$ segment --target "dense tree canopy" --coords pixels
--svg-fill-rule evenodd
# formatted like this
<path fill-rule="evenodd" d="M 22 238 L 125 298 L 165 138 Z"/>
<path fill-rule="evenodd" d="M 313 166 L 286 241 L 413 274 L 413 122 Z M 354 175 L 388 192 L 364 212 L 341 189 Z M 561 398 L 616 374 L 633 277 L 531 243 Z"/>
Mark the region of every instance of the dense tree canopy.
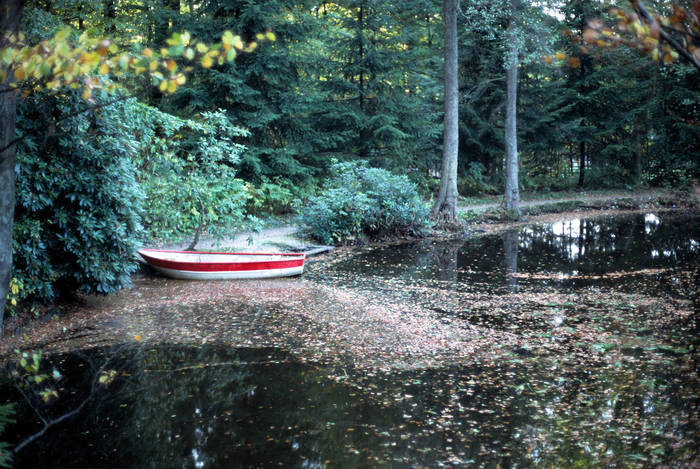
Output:
<path fill-rule="evenodd" d="M 408 176 L 426 199 L 436 195 L 441 172 L 444 60 L 443 4 L 435 0 L 410 0 L 399 5 L 385 0 L 341 0 L 336 2 L 215 0 L 100 0 L 88 3 L 76 0 L 2 0 L 2 50 L 0 54 L 0 114 L 23 116 L 16 130 L 3 120 L 0 167 L 4 169 L 3 187 L 18 187 L 17 198 L 1 197 L 0 223 L 11 226 L 11 207 L 17 207 L 12 301 L 33 296 L 50 300 L 61 290 L 110 291 L 127 283 L 131 265 L 114 261 L 147 239 L 183 236 L 203 217 L 211 235 L 222 235 L 265 210 L 289 210 L 319 191 L 333 161 L 358 160 Z M 697 57 L 697 6 L 654 1 L 651 20 L 642 18 L 638 2 L 617 4 L 569 0 L 544 7 L 538 3 L 518 2 L 519 62 L 508 63 L 510 14 L 503 1 L 462 0 L 456 14 L 459 89 L 457 186 L 461 194 L 502 193 L 505 186 L 506 75 L 516 82 L 518 93 L 510 115 L 518 120 L 517 132 L 510 132 L 519 157 L 518 189 L 550 190 L 578 185 L 586 187 L 682 183 L 698 177 L 700 75 L 690 60 L 674 60 L 679 53 L 661 33 L 673 36 L 692 57 Z M 107 252 L 98 263 L 107 270 L 81 264 L 81 249 Z M 47 259 L 62 249 L 71 253 L 65 266 Z M 23 6 L 22 24 L 12 10 Z M 16 148 L 19 162 L 7 156 Z M 0 250 L 0 264 L 10 258 Z M 1 285 L 11 280 L 0 275 Z"/>

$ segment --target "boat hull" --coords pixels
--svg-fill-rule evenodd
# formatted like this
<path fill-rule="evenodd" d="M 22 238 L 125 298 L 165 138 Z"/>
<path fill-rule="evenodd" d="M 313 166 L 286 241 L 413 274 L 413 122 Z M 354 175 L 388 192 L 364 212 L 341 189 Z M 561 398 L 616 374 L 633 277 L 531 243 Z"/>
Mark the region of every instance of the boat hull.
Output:
<path fill-rule="evenodd" d="M 143 249 L 138 252 L 152 268 L 166 276 L 179 279 L 202 280 L 253 279 L 293 276 L 302 274 L 305 260 L 304 254 L 277 253 L 235 253 L 175 251 Z"/>

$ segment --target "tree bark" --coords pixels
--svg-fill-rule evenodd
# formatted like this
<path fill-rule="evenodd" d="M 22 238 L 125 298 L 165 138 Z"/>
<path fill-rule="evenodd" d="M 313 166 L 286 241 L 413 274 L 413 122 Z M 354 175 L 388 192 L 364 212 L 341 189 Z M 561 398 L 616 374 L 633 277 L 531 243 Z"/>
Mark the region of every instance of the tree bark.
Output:
<path fill-rule="evenodd" d="M 443 0 L 444 16 L 445 52 L 445 105 L 442 166 L 439 194 L 430 214 L 434 218 L 441 218 L 447 221 L 455 222 L 457 213 L 457 200 L 458 194 L 457 185 L 458 143 L 458 58 L 457 35 L 457 0 Z"/>
<path fill-rule="evenodd" d="M 516 219 L 521 216 L 518 178 L 517 120 L 517 98 L 518 76 L 518 42 L 515 36 L 515 18 L 517 6 L 517 0 L 511 0 L 511 15 L 508 36 L 511 42 L 511 47 L 509 55 L 508 68 L 506 72 L 507 91 L 506 104 L 505 138 L 506 154 L 506 168 L 504 202 L 505 209 L 509 217 Z"/>
<path fill-rule="evenodd" d="M 643 154 L 642 133 L 641 124 L 636 123 L 634 127 L 634 171 L 635 185 L 641 185 L 643 180 Z"/>
<path fill-rule="evenodd" d="M 12 84 L 14 75 L 12 70 L 7 70 L 7 80 L 0 85 L 0 148 L 5 148 L 0 154 L 0 336 L 2 332 L 2 326 L 9 287 L 12 264 L 12 238 L 15 203 L 15 181 L 16 145 L 9 145 L 15 138 L 16 106 L 16 92 L 7 90 Z M 23 4 L 23 0 L 0 0 L 0 50 L 8 46 L 3 39 L 7 33 L 18 33 Z"/>
<path fill-rule="evenodd" d="M 581 141 L 579 145 L 579 151 L 580 155 L 579 164 L 579 173 L 578 186 L 583 187 L 585 180 L 585 172 L 586 156 L 585 158 L 586 150 L 586 146 L 584 141 Z"/>

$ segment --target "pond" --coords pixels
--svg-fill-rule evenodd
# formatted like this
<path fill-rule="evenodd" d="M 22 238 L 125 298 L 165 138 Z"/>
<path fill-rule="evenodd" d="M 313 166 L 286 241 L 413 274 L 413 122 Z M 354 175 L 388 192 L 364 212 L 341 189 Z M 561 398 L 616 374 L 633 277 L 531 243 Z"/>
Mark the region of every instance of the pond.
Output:
<path fill-rule="evenodd" d="M 273 303 L 245 309 L 229 300 L 184 307 L 151 304 L 140 308 L 167 322 L 173 340 L 107 341 L 103 345 L 44 356 L 41 368 L 59 370 L 62 376 L 54 385 L 58 395 L 49 405 L 30 395 L 31 386 L 23 388 L 48 421 L 85 403 L 78 415 L 54 427 L 16 456 L 16 467 L 350 467 L 647 467 L 652 466 L 689 467 L 699 463 L 698 296 L 699 216 L 650 213 L 625 217 L 567 220 L 551 224 L 533 225 L 501 234 L 445 242 L 425 241 L 356 250 L 311 264 L 305 276 L 282 287 L 298 299 L 288 309 Z M 43 428 L 34 411 L 24 404 L 17 407 L 17 420 L 0 439 L 15 443 Z M 175 337 L 179 330 L 191 331 L 206 328 L 208 343 Z M 27 403 L 7 381 L 0 390 L 4 400 Z M 203 325 L 206 310 L 226 315 L 219 326 Z M 15 383 L 27 374 L 13 364 Z"/>

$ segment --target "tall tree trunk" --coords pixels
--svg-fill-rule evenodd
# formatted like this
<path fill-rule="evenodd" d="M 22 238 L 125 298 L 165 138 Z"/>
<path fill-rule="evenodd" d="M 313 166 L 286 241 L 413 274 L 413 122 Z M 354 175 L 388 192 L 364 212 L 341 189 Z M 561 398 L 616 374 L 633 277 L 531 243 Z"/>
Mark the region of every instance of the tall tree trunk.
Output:
<path fill-rule="evenodd" d="M 634 127 L 634 176 L 636 185 L 641 185 L 643 177 L 643 143 L 642 134 L 643 132 L 640 123 L 636 123 Z"/>
<path fill-rule="evenodd" d="M 578 186 L 583 187 L 585 180 L 586 149 L 586 145 L 584 141 L 579 142 L 579 151 L 580 155 L 579 164 L 579 173 Z"/>
<path fill-rule="evenodd" d="M 516 36 L 515 18 L 518 0 L 511 0 L 511 15 L 508 34 L 511 45 L 509 56 L 508 68 L 506 74 L 507 89 L 506 106 L 505 138 L 506 154 L 506 169 L 505 182 L 504 205 L 508 216 L 517 219 L 521 216 L 518 177 L 517 121 L 518 58 L 518 42 Z"/>
<path fill-rule="evenodd" d="M 457 213 L 457 200 L 458 194 L 457 185 L 458 143 L 458 62 L 457 31 L 457 0 L 443 0 L 444 16 L 445 52 L 445 105 L 442 167 L 439 194 L 430 214 L 434 218 L 440 217 L 448 221 L 455 221 Z"/>
<path fill-rule="evenodd" d="M 15 181 L 16 145 L 12 144 L 15 137 L 16 107 L 16 93 L 9 89 L 14 76 L 12 70 L 8 70 L 6 82 L 0 84 L 0 336 L 2 332 L 2 325 L 9 287 L 12 264 L 12 237 L 15 203 Z M 0 0 L 0 50 L 7 46 L 3 39 L 7 33 L 18 33 L 23 4 L 23 0 Z"/>
<path fill-rule="evenodd" d="M 366 92 L 364 71 L 365 65 L 365 51 L 364 44 L 365 36 L 364 32 L 365 22 L 365 4 L 364 1 L 360 3 L 357 16 L 358 32 L 358 42 L 359 48 L 358 53 L 359 65 L 359 108 L 361 115 L 366 116 L 365 111 L 366 106 L 365 99 Z M 369 140 L 368 129 L 365 121 L 360 126 L 358 134 L 358 155 L 365 158 L 369 152 L 367 143 Z"/>

